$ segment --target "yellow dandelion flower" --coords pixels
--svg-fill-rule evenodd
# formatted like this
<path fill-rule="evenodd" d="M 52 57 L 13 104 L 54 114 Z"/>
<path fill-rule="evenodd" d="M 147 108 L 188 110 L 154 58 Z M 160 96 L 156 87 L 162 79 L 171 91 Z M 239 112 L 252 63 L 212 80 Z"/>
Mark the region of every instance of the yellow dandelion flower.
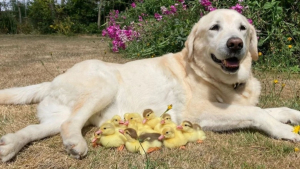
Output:
<path fill-rule="evenodd" d="M 276 79 L 272 82 L 275 84 L 279 83 L 278 82 L 278 80 Z"/>
<path fill-rule="evenodd" d="M 298 134 L 300 129 L 300 125 L 296 125 L 298 126 L 294 126 L 293 131 L 294 133 Z"/>
<path fill-rule="evenodd" d="M 291 49 L 292 47 L 292 45 L 288 45 L 288 48 Z"/>
<path fill-rule="evenodd" d="M 282 87 L 283 89 L 286 85 L 284 82 L 282 85 Z"/>
<path fill-rule="evenodd" d="M 151 44 L 147 43 L 147 47 L 148 46 Z"/>
<path fill-rule="evenodd" d="M 172 104 L 170 105 L 168 105 L 168 110 L 172 109 Z"/>
<path fill-rule="evenodd" d="M 287 40 L 290 41 L 293 39 L 290 37 L 288 37 Z"/>
<path fill-rule="evenodd" d="M 299 150 L 298 146 L 297 148 L 296 146 L 294 149 L 295 152 L 298 152 Z"/>
<path fill-rule="evenodd" d="M 170 106 L 169 104 L 167 110 L 163 113 L 162 114 L 160 117 L 161 117 L 167 112 L 171 109 L 172 109 L 172 103 Z"/>
<path fill-rule="evenodd" d="M 139 57 L 140 55 L 138 52 L 137 56 Z"/>
<path fill-rule="evenodd" d="M 261 56 L 262 54 L 262 52 L 258 52 L 258 56 Z"/>
<path fill-rule="evenodd" d="M 153 58 L 154 56 L 155 55 L 150 56 Z"/>

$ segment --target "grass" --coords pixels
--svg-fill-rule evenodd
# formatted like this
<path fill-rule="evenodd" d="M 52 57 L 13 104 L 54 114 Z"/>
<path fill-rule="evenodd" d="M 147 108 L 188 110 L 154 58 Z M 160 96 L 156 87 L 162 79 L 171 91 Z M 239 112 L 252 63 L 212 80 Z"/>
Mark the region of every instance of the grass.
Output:
<path fill-rule="evenodd" d="M 126 151 L 118 152 L 114 149 L 94 148 L 90 145 L 87 157 L 81 160 L 77 160 L 73 159 L 67 155 L 63 147 L 62 141 L 59 135 L 33 142 L 23 148 L 16 157 L 9 163 L 0 163 L 0 168 L 10 169 L 17 168 L 120 168 L 138 169 L 143 168 L 235 168 L 251 169 L 255 168 L 259 169 L 270 168 L 298 168 L 300 153 L 294 151 L 294 147 L 300 147 L 300 143 L 295 143 L 272 139 L 257 131 L 253 130 L 240 130 L 238 131 L 218 133 L 206 132 L 207 136 L 207 140 L 202 144 L 189 144 L 186 150 L 171 150 L 164 148 L 160 151 L 152 153 L 148 156 L 148 160 L 138 154 L 133 154 Z M 65 71 L 76 63 L 88 59 L 99 59 L 111 62 L 124 63 L 131 60 L 122 58 L 120 55 L 110 53 L 106 43 L 100 37 L 74 37 L 48 36 L 0 35 L 0 89 L 4 88 L 29 85 L 46 81 L 51 81 L 53 77 Z M 254 70 L 255 75 L 262 83 L 262 93 L 260 106 L 265 107 L 269 107 L 288 106 L 300 110 L 299 92 L 300 88 L 300 79 L 299 75 L 295 74 L 272 72 L 262 72 L 257 69 Z M 32 123 L 38 123 L 38 119 L 35 117 L 36 109 L 36 103 L 31 105 L 0 105 L 0 135 L 16 131 Z M 83 130 L 87 142 L 96 128 L 94 127 L 88 127 Z M 280 94 L 282 82 L 286 84 Z M 272 82 L 275 78 L 279 81 L 276 85 Z"/>

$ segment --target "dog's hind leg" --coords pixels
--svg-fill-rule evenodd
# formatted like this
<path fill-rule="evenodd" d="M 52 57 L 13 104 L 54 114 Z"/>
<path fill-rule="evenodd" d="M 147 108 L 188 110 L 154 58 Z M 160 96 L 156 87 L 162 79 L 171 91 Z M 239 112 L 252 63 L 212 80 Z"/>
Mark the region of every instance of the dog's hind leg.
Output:
<path fill-rule="evenodd" d="M 109 105 L 112 102 L 116 95 L 118 86 L 117 82 L 112 77 L 108 79 L 101 79 L 101 83 L 97 85 L 90 87 L 94 89 L 93 92 L 86 93 L 82 93 L 82 96 L 77 99 L 75 103 L 70 116 L 61 126 L 61 134 L 66 151 L 73 157 L 79 159 L 83 158 L 87 154 L 88 148 L 87 143 L 82 135 L 81 130 L 87 123 L 90 117 L 96 113 L 99 112 Z"/>
<path fill-rule="evenodd" d="M 35 140 L 38 140 L 49 136 L 54 135 L 59 133 L 59 129 L 60 124 L 58 124 L 55 122 L 47 122 L 43 123 L 34 125 L 30 125 L 14 133 L 10 133 L 3 136 L 0 140 L 0 157 L 3 162 L 5 162 L 9 160 L 15 156 L 26 144 Z"/>
<path fill-rule="evenodd" d="M 37 109 L 38 111 L 38 116 L 41 123 L 40 124 L 30 125 L 14 133 L 10 133 L 3 136 L 0 140 L 0 157 L 3 162 L 7 161 L 14 157 L 24 146 L 30 142 L 54 135 L 59 133 L 61 124 L 65 121 L 70 114 L 70 110 L 68 107 L 58 104 L 53 100 L 47 97 L 40 103 Z"/>

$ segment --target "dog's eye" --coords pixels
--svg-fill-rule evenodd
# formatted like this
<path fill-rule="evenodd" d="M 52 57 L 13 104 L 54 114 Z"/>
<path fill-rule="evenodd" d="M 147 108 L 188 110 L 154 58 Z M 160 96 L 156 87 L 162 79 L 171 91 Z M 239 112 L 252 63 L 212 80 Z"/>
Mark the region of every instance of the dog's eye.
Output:
<path fill-rule="evenodd" d="M 244 25 L 243 25 L 241 25 L 239 29 L 242 31 L 247 29 L 246 28 Z"/>
<path fill-rule="evenodd" d="M 220 28 L 218 24 L 214 25 L 209 29 L 211 30 L 218 31 Z"/>

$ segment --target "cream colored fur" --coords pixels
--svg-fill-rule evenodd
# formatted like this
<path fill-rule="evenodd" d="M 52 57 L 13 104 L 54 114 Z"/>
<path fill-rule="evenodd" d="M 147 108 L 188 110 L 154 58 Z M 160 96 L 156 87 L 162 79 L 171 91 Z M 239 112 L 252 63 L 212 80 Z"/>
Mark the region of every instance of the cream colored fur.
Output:
<path fill-rule="evenodd" d="M 107 63 L 97 60 L 89 60 L 77 64 L 64 73 L 55 78 L 52 82 L 48 82 L 26 87 L 0 90 L 0 104 L 25 104 L 33 102 L 40 102 L 37 111 L 40 124 L 31 125 L 16 132 L 5 135 L 0 139 L 0 157 L 4 163 L 14 157 L 21 148 L 29 142 L 60 133 L 67 152 L 76 158 L 82 158 L 87 154 L 88 148 L 87 143 L 81 133 L 82 128 L 87 125 L 93 125 L 98 126 L 117 114 L 121 116 L 128 112 L 141 112 L 145 109 L 150 108 L 159 114 L 163 112 L 168 104 L 173 104 L 173 109 L 169 111 L 173 119 L 178 123 L 184 120 L 189 120 L 195 123 L 199 123 L 203 129 L 217 131 L 245 128 L 254 128 L 262 131 L 274 138 L 295 141 L 300 141 L 300 136 L 293 133 L 293 127 L 284 123 L 289 121 L 297 125 L 300 121 L 300 112 L 289 108 L 280 108 L 264 109 L 254 106 L 259 102 L 260 84 L 253 76 L 251 72 L 251 62 L 258 59 L 257 48 L 257 39 L 254 27 L 248 23 L 245 17 L 232 10 L 216 10 L 203 17 L 196 23 L 187 39 L 185 48 L 181 52 L 168 54 L 161 57 L 134 61 L 124 64 Z M 232 37 L 237 37 L 242 39 L 244 45 L 240 55 L 240 66 L 236 73 L 225 72 L 211 57 L 211 53 L 221 60 L 226 59 L 226 41 Z M 220 28 L 217 32 L 210 29 L 214 24 L 218 24 Z M 238 83 L 243 84 L 235 89 L 233 85 Z M 245 26 L 245 30 L 240 29 L 241 24 Z"/>

